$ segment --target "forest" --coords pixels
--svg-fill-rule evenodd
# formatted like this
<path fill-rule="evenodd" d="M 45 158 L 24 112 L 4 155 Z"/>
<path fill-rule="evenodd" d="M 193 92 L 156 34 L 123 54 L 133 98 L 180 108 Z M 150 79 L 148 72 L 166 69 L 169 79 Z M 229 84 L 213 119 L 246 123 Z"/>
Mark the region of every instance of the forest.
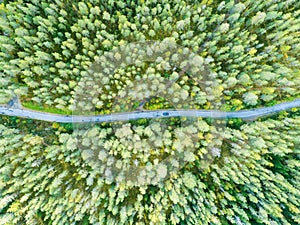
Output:
<path fill-rule="evenodd" d="M 180 110 L 187 109 L 218 110 L 230 112 L 271 106 L 300 98 L 300 2 L 296 0 L 122 0 L 5 0 L 0 2 L 0 107 L 11 107 L 12 98 L 19 99 L 20 108 L 69 116 L 120 113 L 169 109 Z M 11 116 L 0 115 L 0 225 L 99 225 L 146 224 L 187 225 L 249 225 L 295 225 L 300 223 L 300 107 L 252 120 L 191 117 L 149 118 L 113 122 L 93 123 L 68 123 L 48 122 Z"/>
<path fill-rule="evenodd" d="M 248 1 L 236 3 L 235 1 L 169 1 L 165 0 L 160 3 L 155 0 L 145 1 L 130 1 L 126 2 L 118 1 L 42 1 L 35 0 L 29 1 L 11 1 L 7 4 L 2 3 L 1 12 L 6 16 L 1 22 L 1 33 L 0 39 L 1 47 L 1 89 L 12 90 L 21 97 L 23 105 L 30 108 L 56 108 L 70 114 L 74 108 L 77 94 L 84 90 L 81 85 L 89 74 L 97 78 L 98 90 L 92 95 L 98 98 L 95 105 L 97 111 L 104 113 L 113 111 L 114 99 L 122 96 L 122 91 L 136 84 L 137 76 L 155 83 L 154 79 L 163 79 L 167 82 L 174 82 L 175 87 L 170 87 L 178 96 L 179 100 L 185 101 L 186 95 L 193 100 L 193 107 L 209 109 L 216 106 L 225 110 L 233 110 L 271 104 L 299 97 L 299 1 Z M 131 57 L 132 49 L 127 52 L 121 48 L 132 43 L 146 51 L 146 41 L 158 41 L 164 49 L 170 47 L 164 53 L 169 57 L 153 53 L 157 58 L 152 61 L 139 61 L 137 56 L 132 56 L 136 61 L 120 66 L 115 64 L 111 69 L 111 62 L 106 55 L 114 53 L 115 57 Z M 186 53 L 177 53 L 177 50 L 187 50 L 197 56 L 195 68 L 187 64 Z M 163 98 L 161 102 L 152 101 L 149 108 L 166 108 L 170 100 Z M 172 48 L 173 43 L 181 48 Z M 210 104 L 219 101 L 223 104 Z M 101 75 L 107 78 L 102 79 Z"/>

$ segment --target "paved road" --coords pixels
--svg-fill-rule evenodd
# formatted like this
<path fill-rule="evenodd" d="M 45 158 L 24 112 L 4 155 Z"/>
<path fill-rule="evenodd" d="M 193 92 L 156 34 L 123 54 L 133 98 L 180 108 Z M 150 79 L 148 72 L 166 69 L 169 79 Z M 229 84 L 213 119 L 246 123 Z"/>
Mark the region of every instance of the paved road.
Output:
<path fill-rule="evenodd" d="M 29 109 L 12 108 L 4 106 L 0 106 L 0 115 L 14 116 L 52 122 L 69 123 L 111 122 L 116 121 L 123 121 L 139 119 L 144 118 L 152 118 L 175 117 L 192 117 L 215 118 L 221 119 L 232 118 L 240 118 L 244 120 L 254 120 L 260 117 L 277 113 L 281 111 L 287 110 L 293 108 L 300 107 L 300 98 L 293 101 L 283 103 L 270 107 L 266 107 L 249 110 L 243 110 L 232 112 L 226 112 L 215 110 L 164 110 L 142 111 L 137 111 L 121 113 L 117 113 L 105 115 L 86 116 L 74 115 L 61 115 L 29 110 Z"/>

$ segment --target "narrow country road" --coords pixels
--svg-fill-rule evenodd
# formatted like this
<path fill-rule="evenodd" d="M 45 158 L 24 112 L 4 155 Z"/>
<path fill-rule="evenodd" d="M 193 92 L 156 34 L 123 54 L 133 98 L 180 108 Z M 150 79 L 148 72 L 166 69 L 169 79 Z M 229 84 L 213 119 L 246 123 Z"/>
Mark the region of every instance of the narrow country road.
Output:
<path fill-rule="evenodd" d="M 28 109 L 12 108 L 4 106 L 0 106 L 0 114 L 3 115 L 34 119 L 38 120 L 54 122 L 67 123 L 88 123 L 92 122 L 97 123 L 104 122 L 123 121 L 139 119 L 144 118 L 153 118 L 176 117 L 193 117 L 214 118 L 219 119 L 236 118 L 240 118 L 244 120 L 255 120 L 256 118 L 277 113 L 288 109 L 300 107 L 300 98 L 293 101 L 283 103 L 275 105 L 271 107 L 266 107 L 258 108 L 250 110 L 243 110 L 232 112 L 226 112 L 215 110 L 171 110 L 136 111 L 120 113 L 116 113 L 104 115 L 87 116 L 73 115 L 62 115 L 36 111 L 30 110 Z"/>

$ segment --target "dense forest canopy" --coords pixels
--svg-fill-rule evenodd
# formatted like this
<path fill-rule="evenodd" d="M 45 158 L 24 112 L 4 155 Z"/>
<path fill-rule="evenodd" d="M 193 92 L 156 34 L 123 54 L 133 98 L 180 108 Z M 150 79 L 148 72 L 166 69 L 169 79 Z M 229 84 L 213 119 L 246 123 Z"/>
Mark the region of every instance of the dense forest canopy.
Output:
<path fill-rule="evenodd" d="M 136 0 L 132 1 L 100 0 L 15 0 L 0 2 L 0 104 L 8 103 L 16 94 L 24 107 L 44 111 L 66 114 L 78 114 L 125 112 L 134 110 L 175 109 L 215 109 L 229 111 L 244 109 L 253 109 L 299 98 L 300 74 L 300 0 L 227 0 Z M 67 124 L 51 123 L 5 116 L 0 116 L 0 225 L 33 224 L 69 225 L 166 224 L 212 224 L 216 225 L 245 224 L 289 225 L 300 224 L 300 120 L 299 107 L 286 111 L 253 121 L 243 121 L 238 119 L 220 120 L 197 118 L 167 118 L 130 120 L 123 122 L 92 124 Z"/>
<path fill-rule="evenodd" d="M 24 104 L 58 108 L 67 111 L 71 110 L 75 99 L 74 93 L 82 91 L 81 81 L 87 74 L 92 65 L 100 65 L 103 72 L 111 65 L 102 65 L 104 52 L 117 52 L 120 47 L 135 43 L 144 43 L 148 41 L 160 41 L 165 45 L 173 41 L 179 46 L 199 55 L 198 65 L 204 64 L 207 68 L 206 73 L 194 74 L 189 70 L 185 72 L 184 67 L 177 67 L 165 57 L 160 61 L 132 63 L 133 65 L 117 68 L 106 77 L 105 85 L 101 84 L 98 77 L 99 88 L 95 106 L 98 111 L 105 113 L 113 111 L 112 106 L 116 96 L 122 96 L 122 90 L 128 88 L 140 77 L 149 79 L 150 75 L 166 79 L 178 76 L 176 92 L 181 92 L 179 98 L 184 100 L 186 94 L 193 99 L 193 107 L 209 109 L 215 107 L 214 102 L 222 100 L 222 110 L 232 110 L 255 107 L 268 104 L 272 104 L 299 96 L 300 77 L 299 72 L 299 1 L 232 1 L 187 1 L 181 0 L 171 1 L 165 0 L 160 2 L 155 0 L 139 1 L 24 1 L 18 0 L 1 5 L 1 12 L 6 15 L 1 21 L 1 47 L 0 64 L 2 89 L 12 89 L 22 97 Z M 168 107 L 163 103 L 152 103 L 150 108 Z M 180 57 L 174 53 L 172 59 L 180 61 Z"/>

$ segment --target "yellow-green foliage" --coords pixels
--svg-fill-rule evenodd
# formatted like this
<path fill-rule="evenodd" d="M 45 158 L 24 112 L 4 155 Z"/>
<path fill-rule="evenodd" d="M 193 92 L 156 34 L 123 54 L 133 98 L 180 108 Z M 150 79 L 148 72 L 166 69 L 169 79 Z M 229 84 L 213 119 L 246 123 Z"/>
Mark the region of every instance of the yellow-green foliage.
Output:
<path fill-rule="evenodd" d="M 100 127 L 86 130 L 85 141 L 79 138 L 78 133 L 56 133 L 58 136 L 59 142 L 49 143 L 49 138 L 26 133 L 1 125 L 0 152 L 0 221 L 4 224 L 39 224 L 41 217 L 52 224 L 80 224 L 83 220 L 93 224 L 286 224 L 298 224 L 300 199 L 299 153 L 300 118 L 296 116 L 275 120 L 271 119 L 242 125 L 240 129 L 225 128 L 219 135 L 224 139 L 219 156 L 203 151 L 211 140 L 210 126 L 205 122 L 200 120 L 189 129 L 200 132 L 198 143 L 194 143 L 193 160 L 181 161 L 183 169 L 170 171 L 168 177 L 150 185 L 139 183 L 132 185 L 126 180 L 112 178 L 102 173 L 103 168 L 108 166 L 107 162 L 114 156 L 124 164 L 143 155 L 126 144 L 130 139 L 123 139 L 117 128 L 113 135 L 111 127 Z M 134 124 L 125 124 L 129 137 L 140 136 L 142 142 L 149 140 L 150 130 L 155 128 L 155 123 L 143 128 L 144 135 Z M 171 129 L 172 136 L 161 134 L 162 142 L 160 146 L 168 148 L 168 139 L 172 137 L 171 145 L 176 146 L 176 129 Z M 171 152 L 162 155 L 152 152 L 148 157 L 148 163 L 153 163 L 154 158 L 164 163 L 163 158 L 167 158 Z M 89 143 L 87 149 L 82 148 L 82 142 Z M 150 147 L 149 152 L 154 151 L 155 147 Z M 208 165 L 203 166 L 213 156 Z M 132 145 L 138 144 L 138 138 Z M 143 164 L 142 157 L 139 162 Z M 123 131 L 125 127 L 119 127 Z"/>
<path fill-rule="evenodd" d="M 6 12 L 0 23 L 0 44 L 1 48 L 0 63 L 1 85 L 18 90 L 18 84 L 24 83 L 28 90 L 24 94 L 39 104 L 44 104 L 62 109 L 68 108 L 74 100 L 73 91 L 92 63 L 101 61 L 101 56 L 112 49 L 134 42 L 144 42 L 148 40 L 162 40 L 172 37 L 179 46 L 186 47 L 203 57 L 212 73 L 209 77 L 197 76 L 201 81 L 214 80 L 214 84 L 205 83 L 208 87 L 214 89 L 216 85 L 222 88 L 218 97 L 227 105 L 225 109 L 232 109 L 257 106 L 268 103 L 272 103 L 299 95 L 300 78 L 299 73 L 299 1 L 249 0 L 237 3 L 236 1 L 170 0 L 158 1 L 154 0 L 138 1 L 65 1 L 61 0 L 51 1 L 46 0 L 38 1 L 34 0 L 29 3 L 14 1 L 1 5 L 1 11 Z M 126 73 L 118 72 L 118 76 L 110 75 L 107 83 L 115 88 L 101 90 L 103 101 L 98 103 L 99 111 L 107 112 L 111 109 L 111 103 L 115 96 L 119 96 L 123 88 L 136 78 L 138 70 L 153 67 L 156 72 L 171 75 L 173 68 L 164 68 L 164 72 L 156 69 L 157 64 L 149 63 Z M 199 108 L 209 108 L 211 100 L 210 94 L 203 85 L 197 92 L 191 91 L 200 85 L 178 79 L 178 84 L 184 89 L 188 87 L 189 94 Z M 243 105 L 236 106 L 237 100 L 242 100 Z M 268 87 L 271 91 L 265 91 L 264 87 Z"/>
<path fill-rule="evenodd" d="M 71 125 L 49 124 L 29 120 L 23 124 L 22 119 L 1 117 L 0 134 L 0 224 L 45 224 L 60 225 L 91 224 L 96 225 L 109 224 L 208 224 L 260 224 L 275 225 L 300 224 L 300 168 L 300 120 L 298 111 L 294 109 L 293 114 L 284 112 L 275 118 L 246 123 L 232 119 L 228 127 L 200 119 L 172 119 L 131 121 L 124 123 L 102 124 L 91 129 L 87 126 L 78 124 L 73 131 Z M 98 98 L 91 101 L 101 113 L 108 113 L 114 109 L 131 110 L 130 100 L 135 106 L 141 102 L 127 97 L 118 105 L 114 104 L 133 84 L 146 74 L 153 78 L 154 89 L 173 91 L 171 97 L 156 96 L 145 102 L 145 108 L 150 109 L 173 107 L 173 101 L 179 106 L 211 109 L 216 106 L 215 102 L 225 104 L 219 106 L 227 110 L 250 108 L 288 100 L 299 96 L 300 86 L 299 54 L 300 0 L 247 0 L 243 1 L 197 0 L 141 0 L 137 1 L 93 0 L 14 0 L 0 4 L 0 90 L 11 90 L 34 103 L 29 107 L 62 113 L 71 108 L 77 93 L 91 93 Z M 90 66 L 96 62 L 101 65 L 103 57 L 131 43 L 145 43 L 150 40 L 161 41 L 163 46 L 174 45 L 188 49 L 196 55 L 190 63 L 203 66 L 209 72 L 203 76 L 194 71 L 182 71 L 186 58 L 180 68 L 168 64 L 164 58 L 154 62 L 139 62 L 117 70 L 101 78 L 102 86 L 89 89 L 82 88 L 80 81 L 87 77 Z M 160 80 L 173 81 L 171 88 L 161 84 Z M 122 54 L 113 54 L 112 59 L 117 61 L 123 58 Z M 178 62 L 182 59 L 174 53 L 171 58 Z M 130 93 L 141 94 L 137 89 Z M 105 63 L 108 72 L 111 65 Z M 98 82 L 92 80 L 92 86 Z"/>

